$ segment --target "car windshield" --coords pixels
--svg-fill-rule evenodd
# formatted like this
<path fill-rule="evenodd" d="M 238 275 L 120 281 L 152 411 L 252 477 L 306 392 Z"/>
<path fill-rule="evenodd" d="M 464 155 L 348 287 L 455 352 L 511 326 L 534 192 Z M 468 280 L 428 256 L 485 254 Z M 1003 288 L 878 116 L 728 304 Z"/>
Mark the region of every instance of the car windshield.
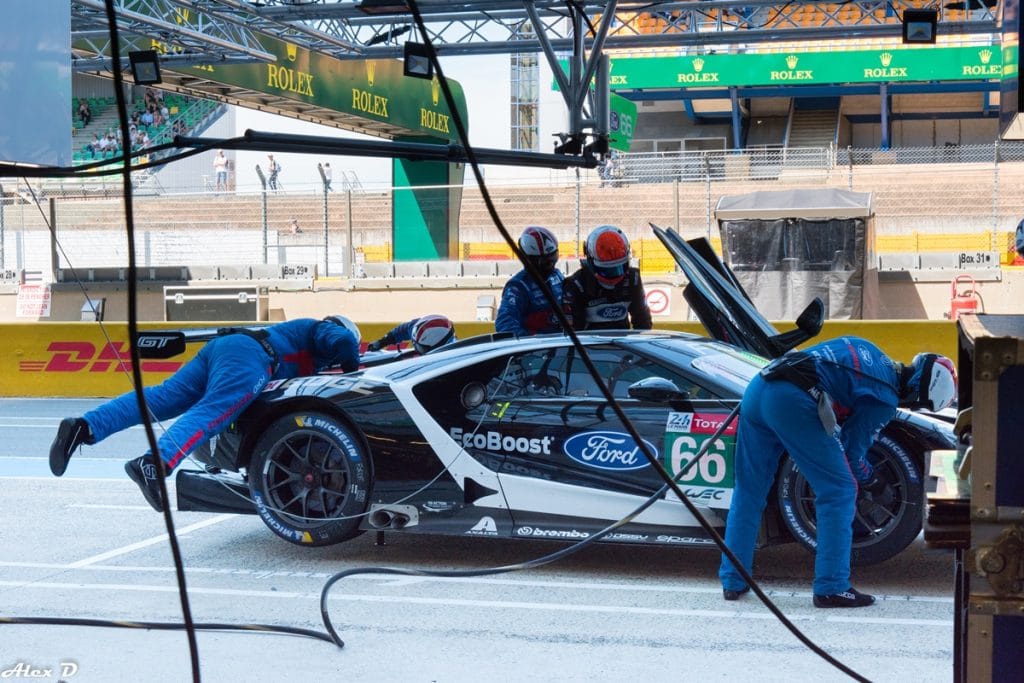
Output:
<path fill-rule="evenodd" d="M 675 338 L 657 338 L 645 343 L 652 353 L 661 359 L 673 365 L 687 369 L 737 396 L 741 396 L 749 382 L 769 361 L 762 357 L 719 342 L 709 341 L 701 343 L 695 343 L 691 340 Z"/>

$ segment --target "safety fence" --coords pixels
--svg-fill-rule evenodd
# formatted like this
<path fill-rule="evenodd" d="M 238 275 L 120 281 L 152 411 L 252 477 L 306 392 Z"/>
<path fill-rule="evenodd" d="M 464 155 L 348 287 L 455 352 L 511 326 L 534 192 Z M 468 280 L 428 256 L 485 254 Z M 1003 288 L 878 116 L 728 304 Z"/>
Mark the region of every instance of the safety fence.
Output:
<path fill-rule="evenodd" d="M 489 190 L 502 220 L 514 236 L 527 224 L 545 224 L 559 236 L 563 258 L 576 258 L 587 233 L 597 224 L 618 224 L 633 239 L 634 253 L 646 273 L 672 271 L 673 263 L 651 234 L 649 223 L 675 227 L 686 237 L 705 236 L 718 241 L 714 210 L 720 196 L 790 188 L 834 187 L 872 193 L 878 252 L 995 251 L 1003 264 L 1020 262 L 1012 247 L 1014 228 L 1024 215 L 1024 145 L 1004 143 L 992 145 L 890 150 L 779 150 L 772 151 L 619 155 L 615 174 L 569 173 L 539 181 L 490 185 Z M 319 277 L 358 275 L 361 264 L 391 261 L 393 256 L 392 203 L 397 189 L 326 192 L 307 188 L 301 191 L 158 194 L 135 197 L 136 255 L 141 266 L 315 265 Z M 100 194 L 81 187 L 55 187 L 19 179 L 0 179 L 0 270 L 50 272 L 55 268 L 121 267 L 128 261 L 123 202 L 111 184 Z M 512 254 L 495 228 L 477 187 L 466 185 L 459 212 L 459 246 L 451 261 L 510 260 Z"/>

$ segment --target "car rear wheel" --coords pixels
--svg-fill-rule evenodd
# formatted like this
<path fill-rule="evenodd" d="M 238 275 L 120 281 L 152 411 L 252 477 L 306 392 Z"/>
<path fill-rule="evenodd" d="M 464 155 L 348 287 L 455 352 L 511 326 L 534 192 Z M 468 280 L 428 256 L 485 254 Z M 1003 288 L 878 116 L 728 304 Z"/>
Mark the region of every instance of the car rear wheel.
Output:
<path fill-rule="evenodd" d="M 858 506 L 853 523 L 853 538 L 851 561 L 852 566 L 865 566 L 875 564 L 893 557 L 909 545 L 920 532 L 922 521 L 923 483 L 919 467 L 906 449 L 890 438 L 881 436 L 867 453 L 877 475 L 891 486 L 892 498 L 883 505 Z M 781 467 L 776 492 L 783 522 L 796 540 L 806 548 L 813 551 L 816 546 L 816 520 L 813 490 L 795 463 L 786 456 Z"/>
<path fill-rule="evenodd" d="M 265 523 L 279 536 L 295 544 L 318 546 L 339 543 L 357 535 L 362 513 L 366 510 L 371 475 L 365 454 L 355 431 L 338 418 L 321 413 L 298 412 L 276 419 L 258 439 L 249 468 L 249 484 L 256 510 Z"/>

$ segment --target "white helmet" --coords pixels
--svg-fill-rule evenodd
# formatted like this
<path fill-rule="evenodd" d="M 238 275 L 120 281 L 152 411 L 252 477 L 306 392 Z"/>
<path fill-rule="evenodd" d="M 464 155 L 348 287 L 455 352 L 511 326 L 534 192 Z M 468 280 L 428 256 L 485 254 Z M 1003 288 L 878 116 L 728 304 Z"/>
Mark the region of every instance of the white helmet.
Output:
<path fill-rule="evenodd" d="M 524 230 L 518 241 L 519 248 L 528 261 L 545 277 L 551 274 L 555 269 L 558 258 L 558 241 L 552 232 L 543 226 L 528 226 Z"/>
<path fill-rule="evenodd" d="M 586 261 L 599 283 L 606 287 L 610 288 L 622 281 L 629 266 L 631 252 L 628 238 L 618 227 L 610 225 L 600 225 L 589 234 L 585 243 L 585 251 Z"/>
<path fill-rule="evenodd" d="M 334 315 L 332 316 L 328 316 L 323 320 L 331 322 L 346 328 L 352 333 L 358 345 L 361 341 L 361 333 L 357 325 L 347 317 L 338 315 Z"/>
<path fill-rule="evenodd" d="M 450 319 L 441 315 L 427 315 L 416 320 L 411 329 L 411 341 L 414 348 L 419 354 L 424 354 L 434 349 L 445 345 L 454 340 L 454 326 Z"/>
<path fill-rule="evenodd" d="M 957 379 L 955 366 L 949 358 L 931 353 L 921 353 L 916 355 L 905 371 L 910 376 L 902 388 L 901 403 L 914 407 L 921 407 L 936 412 L 949 406 L 957 399 Z"/>

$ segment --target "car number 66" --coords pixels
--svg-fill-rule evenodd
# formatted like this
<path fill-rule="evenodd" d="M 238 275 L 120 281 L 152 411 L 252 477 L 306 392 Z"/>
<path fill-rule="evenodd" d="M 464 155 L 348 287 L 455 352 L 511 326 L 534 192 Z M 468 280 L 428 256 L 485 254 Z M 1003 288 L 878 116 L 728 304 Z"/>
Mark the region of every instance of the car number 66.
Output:
<path fill-rule="evenodd" d="M 728 466 L 723 452 L 726 447 L 722 439 L 716 439 L 713 445 L 701 458 L 699 463 L 684 474 L 679 480 L 683 482 L 693 482 L 699 476 L 705 483 L 710 485 L 723 483 L 728 473 Z M 673 442 L 670 456 L 671 471 L 674 475 L 686 467 L 694 458 L 699 447 L 696 439 L 691 436 L 679 436 Z"/>

